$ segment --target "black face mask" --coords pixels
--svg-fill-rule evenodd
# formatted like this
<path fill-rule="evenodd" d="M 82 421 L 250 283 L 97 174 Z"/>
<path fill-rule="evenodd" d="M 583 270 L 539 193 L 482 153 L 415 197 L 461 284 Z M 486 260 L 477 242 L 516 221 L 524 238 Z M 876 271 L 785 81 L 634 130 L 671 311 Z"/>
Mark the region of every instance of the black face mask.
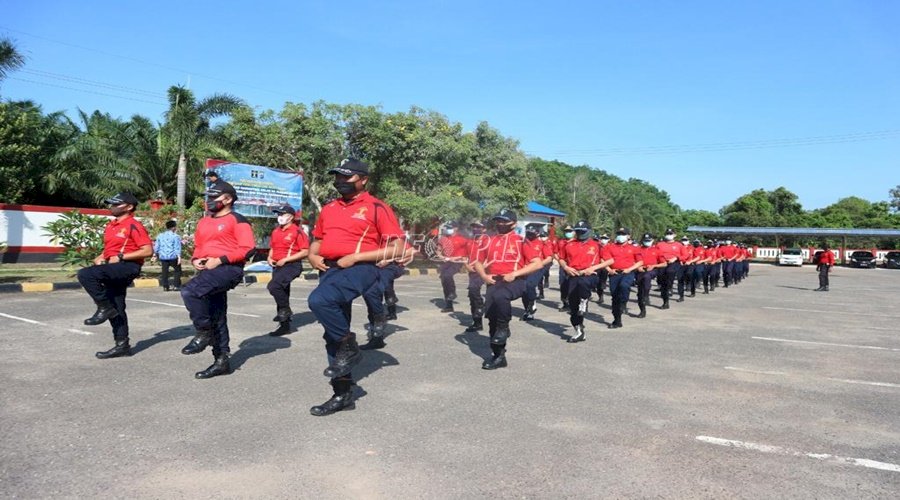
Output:
<path fill-rule="evenodd" d="M 214 214 L 224 209 L 226 205 L 223 201 L 219 200 L 212 201 L 207 201 L 207 211 Z"/>
<path fill-rule="evenodd" d="M 334 186 L 337 191 L 342 195 L 347 195 L 356 193 L 357 189 L 355 183 L 351 182 L 334 182 L 333 186 Z"/>
<path fill-rule="evenodd" d="M 580 241 L 586 241 L 589 239 L 590 235 L 588 231 L 576 231 L 576 238 Z"/>
<path fill-rule="evenodd" d="M 504 225 L 498 224 L 497 226 L 496 224 L 496 229 L 499 234 L 507 234 L 511 232 L 514 228 L 515 224 Z"/>
<path fill-rule="evenodd" d="M 533 240 L 537 238 L 539 236 L 535 233 L 532 233 L 526 232 L 526 239 L 531 240 Z"/>

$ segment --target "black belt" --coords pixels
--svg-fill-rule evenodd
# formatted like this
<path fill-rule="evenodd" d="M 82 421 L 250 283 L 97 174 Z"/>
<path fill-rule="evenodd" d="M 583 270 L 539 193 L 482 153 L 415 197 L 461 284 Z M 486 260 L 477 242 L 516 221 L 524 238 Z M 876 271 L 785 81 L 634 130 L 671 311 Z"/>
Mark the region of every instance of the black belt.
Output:
<path fill-rule="evenodd" d="M 324 264 L 330 268 L 335 267 L 341 268 L 338 265 L 338 259 L 324 259 Z M 376 263 L 372 262 L 358 262 L 354 265 L 373 265 Z"/>

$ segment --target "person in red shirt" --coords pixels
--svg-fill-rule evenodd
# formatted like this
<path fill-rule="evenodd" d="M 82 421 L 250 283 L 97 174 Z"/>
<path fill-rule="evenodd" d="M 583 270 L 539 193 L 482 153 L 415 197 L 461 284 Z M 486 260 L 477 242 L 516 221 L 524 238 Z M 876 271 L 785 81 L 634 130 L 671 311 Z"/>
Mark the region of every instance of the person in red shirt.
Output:
<path fill-rule="evenodd" d="M 573 228 L 570 224 L 566 224 L 563 229 L 561 238 L 557 240 L 556 245 L 555 257 L 558 264 L 564 248 L 568 243 L 574 239 L 575 235 Z M 568 275 L 560 265 L 558 272 L 559 274 L 559 284 L 561 300 L 561 305 L 558 312 L 568 312 L 568 288 L 567 290 Z"/>
<path fill-rule="evenodd" d="M 537 289 L 543 278 L 543 267 L 552 262 L 552 256 L 549 257 L 545 256 L 545 243 L 538 238 L 543 225 L 538 223 L 528 223 L 525 228 L 525 239 L 523 244 L 529 247 L 528 250 L 529 255 L 540 255 L 541 259 L 541 268 L 540 272 L 532 273 L 526 277 L 526 291 L 522 298 L 523 305 L 525 312 L 521 320 L 528 321 L 533 320 L 537 310 L 536 305 L 536 301 L 538 297 Z"/>
<path fill-rule="evenodd" d="M 584 319 L 590 298 L 597 285 L 598 277 L 595 272 L 603 266 L 600 259 L 601 250 L 599 243 L 591 238 L 592 227 L 586 220 L 580 220 L 573 227 L 575 238 L 566 245 L 560 256 L 560 265 L 568 276 L 568 289 L 569 293 L 567 299 L 570 315 L 570 322 L 576 332 L 566 341 L 570 343 L 577 343 L 585 340 Z"/>
<path fill-rule="evenodd" d="M 549 283 L 550 271 L 554 259 L 555 251 L 555 245 L 549 238 L 549 233 L 545 230 L 540 233 L 540 239 L 544 244 L 544 246 L 542 254 L 545 260 L 549 257 L 549 262 L 544 267 L 542 272 L 543 278 L 539 281 L 538 290 L 538 300 L 544 300 L 545 296 L 544 291 L 549 288 Z"/>
<path fill-rule="evenodd" d="M 489 321 L 489 329 L 492 358 L 483 362 L 482 369 L 491 370 L 508 366 L 505 355 L 507 340 L 510 335 L 509 323 L 512 317 L 512 301 L 521 297 L 525 292 L 525 276 L 541 270 L 541 253 L 533 254 L 528 246 L 523 245 L 523 238 L 514 232 L 517 220 L 516 213 L 508 209 L 503 209 L 492 218 L 498 233 L 490 239 L 488 248 L 480 260 L 475 262 L 474 267 L 487 285 L 486 300 L 486 315 Z"/>
<path fill-rule="evenodd" d="M 291 332 L 291 325 L 292 311 L 290 307 L 290 297 L 291 283 L 302 274 L 302 260 L 308 256 L 309 242 L 306 235 L 295 219 L 296 212 L 294 208 L 287 203 L 272 210 L 277 218 L 277 225 L 271 233 L 270 244 L 267 261 L 273 269 L 272 278 L 267 285 L 267 289 L 275 301 L 276 305 L 276 315 L 272 320 L 279 323 L 279 327 L 268 335 L 274 336 L 281 336 Z"/>
<path fill-rule="evenodd" d="M 608 281 L 609 273 L 608 268 L 603 268 L 597 271 L 598 279 L 596 290 L 598 297 L 598 304 L 602 305 L 605 303 L 604 294 Z M 607 245 L 610 241 L 609 236 L 605 233 L 604 233 L 596 237 L 601 249 Z"/>
<path fill-rule="evenodd" d="M 646 308 L 650 303 L 649 298 L 653 280 L 655 278 L 657 270 L 667 266 L 667 262 L 660 255 L 658 249 L 654 245 L 653 235 L 647 233 L 642 236 L 641 241 L 641 246 L 638 250 L 637 255 L 643 265 L 639 268 L 635 279 L 638 285 L 638 304 L 640 311 L 638 318 L 646 318 Z"/>
<path fill-rule="evenodd" d="M 341 196 L 323 207 L 314 226 L 308 259 L 312 267 L 320 272 L 319 283 L 308 297 L 309 307 L 325 331 L 324 336 L 329 363 L 323 374 L 330 379 L 334 395 L 323 404 L 309 408 L 313 416 L 324 416 L 354 406 L 352 368 L 361 361 L 362 354 L 356 340 L 356 335 L 350 329 L 352 302 L 372 288 L 380 278 L 377 262 L 404 257 L 404 234 L 390 206 L 365 191 L 369 178 L 369 164 L 349 157 L 328 172 L 335 175 L 334 186 Z M 372 304 L 374 314 L 383 314 L 383 306 Z"/>
<path fill-rule="evenodd" d="M 482 260 L 488 249 L 490 239 L 485 233 L 485 225 L 478 221 L 474 221 L 469 226 L 471 237 L 467 243 L 467 260 L 465 265 L 468 273 L 468 285 L 467 289 L 471 312 L 472 322 L 465 330 L 468 334 L 483 330 L 484 300 L 480 291 L 484 285 L 484 281 L 476 270 L 474 265 L 476 261 Z"/>
<path fill-rule="evenodd" d="M 724 287 L 727 288 L 734 282 L 734 264 L 737 254 L 737 248 L 735 247 L 730 239 L 726 239 L 723 246 L 719 247 L 719 255 L 721 258 L 723 265 L 723 271 Z"/>
<path fill-rule="evenodd" d="M 719 285 L 719 281 L 722 273 L 722 269 L 721 242 L 717 240 L 715 241 L 710 241 L 708 245 L 709 248 L 708 255 L 710 255 L 712 265 L 709 272 L 709 291 L 714 292 Z"/>
<path fill-rule="evenodd" d="M 608 328 L 621 328 L 623 310 L 629 299 L 631 287 L 635 279 L 634 271 L 642 267 L 643 263 L 637 254 L 637 249 L 629 241 L 631 232 L 626 228 L 619 228 L 616 232 L 615 242 L 604 247 L 601 252 L 602 266 L 609 268 L 610 275 L 609 279 L 610 293 L 612 297 L 612 309 L 614 320 Z"/>
<path fill-rule="evenodd" d="M 814 291 L 829 291 L 829 274 L 835 263 L 835 257 L 830 248 L 829 244 L 827 242 L 822 245 L 823 250 L 817 263 L 817 270 L 819 274 L 819 287 Z"/>
<path fill-rule="evenodd" d="M 129 329 L 126 311 L 126 293 L 133 280 L 139 276 L 144 259 L 153 255 L 152 242 L 144 225 L 134 218 L 133 214 L 139 202 L 131 193 L 120 193 L 104 201 L 108 206 L 113 219 L 109 221 L 104 231 L 104 248 L 102 254 L 94 259 L 93 266 L 80 269 L 77 274 L 78 280 L 97 306 L 96 312 L 89 318 L 84 320 L 84 325 L 98 325 L 109 320 L 112 328 L 115 344 L 111 349 L 94 354 L 100 359 L 105 359 L 131 355 L 129 340 Z"/>
<path fill-rule="evenodd" d="M 382 259 L 375 264 L 378 269 L 378 279 L 362 296 L 367 308 L 367 314 L 368 322 L 366 326 L 368 342 L 360 347 L 361 350 L 376 350 L 386 347 L 385 338 L 387 320 L 397 320 L 396 305 L 398 301 L 394 288 L 394 281 L 404 273 L 406 265 L 412 262 L 417 251 L 410 245 L 408 240 L 404 240 L 403 254 L 395 257 Z"/>
<path fill-rule="evenodd" d="M 243 265 L 255 251 L 255 240 L 250 222 L 231 208 L 238 197 L 232 184 L 220 180 L 206 190 L 206 208 L 209 215 L 202 218 L 198 221 L 194 236 L 195 247 L 190 261 L 197 273 L 181 290 L 181 295 L 196 332 L 195 337 L 181 350 L 183 354 L 189 355 L 201 352 L 211 344 L 214 363 L 205 370 L 194 374 L 199 380 L 232 373 L 229 361 L 230 347 L 230 337 L 227 322 L 227 292 L 243 281 Z"/>
<path fill-rule="evenodd" d="M 695 261 L 693 254 L 693 249 L 689 237 L 685 236 L 681 238 L 681 255 L 679 259 L 682 264 L 677 276 L 678 282 L 677 288 L 679 296 L 676 302 L 683 302 L 686 289 L 690 287 L 693 277 L 693 265 Z"/>
<path fill-rule="evenodd" d="M 444 307 L 440 312 L 445 313 L 454 312 L 453 301 L 457 299 L 455 277 L 460 271 L 466 262 L 468 250 L 467 239 L 458 233 L 458 223 L 452 221 L 445 224 L 442 231 L 443 235 L 438 241 L 438 258 L 442 261 L 439 267 L 439 275 L 444 297 Z"/>
<path fill-rule="evenodd" d="M 692 276 L 690 283 L 690 297 L 695 297 L 698 284 L 702 283 L 707 272 L 706 270 L 709 259 L 699 239 L 692 240 L 693 253 Z"/>
<path fill-rule="evenodd" d="M 669 309 L 669 300 L 672 294 L 675 281 L 681 270 L 681 258 L 684 247 L 679 243 L 675 241 L 675 231 L 672 229 L 667 229 L 664 236 L 664 240 L 657 243 L 658 252 L 667 263 L 666 267 L 657 271 L 661 281 L 660 285 L 663 302 L 662 309 Z"/>

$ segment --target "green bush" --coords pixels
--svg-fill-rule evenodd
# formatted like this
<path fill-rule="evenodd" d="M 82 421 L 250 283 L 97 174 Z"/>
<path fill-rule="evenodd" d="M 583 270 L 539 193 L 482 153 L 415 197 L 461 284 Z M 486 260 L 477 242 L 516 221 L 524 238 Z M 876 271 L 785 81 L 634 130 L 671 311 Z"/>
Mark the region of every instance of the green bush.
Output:
<path fill-rule="evenodd" d="M 91 265 L 93 259 L 102 254 L 104 243 L 103 239 L 104 231 L 108 219 L 104 217 L 87 215 L 74 210 L 62 214 L 59 219 L 49 223 L 42 228 L 46 231 L 45 235 L 50 237 L 53 244 L 64 246 L 64 251 L 57 260 L 65 266 L 84 267 Z"/>

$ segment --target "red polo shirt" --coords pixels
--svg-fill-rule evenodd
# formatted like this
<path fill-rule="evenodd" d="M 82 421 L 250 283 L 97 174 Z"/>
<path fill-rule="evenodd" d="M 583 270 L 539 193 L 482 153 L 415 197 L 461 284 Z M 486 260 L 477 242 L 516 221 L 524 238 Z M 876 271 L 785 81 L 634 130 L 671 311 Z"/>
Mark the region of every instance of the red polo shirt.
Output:
<path fill-rule="evenodd" d="M 276 227 L 271 234 L 270 245 L 272 252 L 272 259 L 276 261 L 295 254 L 300 251 L 309 248 L 309 242 L 307 237 L 303 230 L 296 224 L 291 223 L 284 229 L 280 226 Z"/>
<path fill-rule="evenodd" d="M 637 248 L 636 255 L 636 259 L 641 260 L 645 266 L 652 266 L 657 264 L 667 262 L 661 256 L 657 247 L 656 246 L 644 247 L 642 246 Z"/>
<path fill-rule="evenodd" d="M 682 263 L 684 263 L 693 258 L 694 254 L 694 250 L 692 246 L 682 244 L 682 247 L 680 259 Z"/>
<path fill-rule="evenodd" d="M 552 257 L 555 253 L 555 244 L 549 239 L 543 242 L 544 245 L 542 253 L 542 260 L 548 257 Z"/>
<path fill-rule="evenodd" d="M 660 254 L 667 262 L 674 258 L 680 258 L 684 246 L 679 242 L 659 241 L 656 246 Z"/>
<path fill-rule="evenodd" d="M 442 236 L 438 241 L 439 250 L 442 256 L 446 258 L 456 258 L 467 257 L 468 253 L 468 239 L 463 236 L 456 234 L 449 236 Z"/>
<path fill-rule="evenodd" d="M 833 266 L 835 263 L 835 256 L 830 250 L 826 250 L 820 255 L 819 262 L 820 265 L 829 265 Z"/>
<path fill-rule="evenodd" d="M 148 245 L 152 246 L 152 242 L 146 229 L 141 222 L 135 219 L 133 215 L 128 215 L 121 220 L 113 219 L 109 221 L 104 230 L 104 243 L 103 258 L 107 260 L 111 257 L 123 253 L 129 253 L 138 250 L 142 247 Z M 132 260 L 142 265 L 145 260 Z"/>
<path fill-rule="evenodd" d="M 613 259 L 610 269 L 627 269 L 635 264 L 639 259 L 638 254 L 638 249 L 631 245 L 625 244 L 621 245 L 617 243 L 612 243 L 604 247 L 600 252 L 601 258 L 605 261 Z"/>
<path fill-rule="evenodd" d="M 568 243 L 573 240 L 562 239 L 560 239 L 556 241 L 555 249 L 555 253 L 558 258 L 562 254 L 563 250 Z"/>
<path fill-rule="evenodd" d="M 324 259 L 338 259 L 347 255 L 375 250 L 382 248 L 395 239 L 405 237 L 394 214 L 390 207 L 367 192 L 363 192 L 347 202 L 342 197 L 330 202 L 323 207 L 314 227 L 312 235 L 321 242 L 319 253 Z"/>
<path fill-rule="evenodd" d="M 601 251 L 601 256 L 603 261 L 614 259 L 610 269 L 621 270 L 626 269 L 633 266 L 639 259 L 637 254 L 639 250 L 632 245 L 628 244 L 607 244 Z"/>
<path fill-rule="evenodd" d="M 214 258 L 222 258 L 223 263 L 240 264 L 247 260 L 255 250 L 255 240 L 251 225 L 246 218 L 234 211 L 219 217 L 204 216 L 198 222 L 195 234 L 195 248 L 191 259 Z"/>
<path fill-rule="evenodd" d="M 571 267 L 577 270 L 583 270 L 595 265 L 599 262 L 601 251 L 599 243 L 591 239 L 584 241 L 572 241 L 564 248 L 564 255 L 560 257 Z"/>
<path fill-rule="evenodd" d="M 485 258 L 486 273 L 493 275 L 504 275 L 522 268 L 529 264 L 533 258 L 539 258 L 539 255 L 531 255 L 533 252 L 523 245 L 523 238 L 511 232 L 504 235 L 496 235 L 491 237 L 488 249 Z"/>
<path fill-rule="evenodd" d="M 523 241 L 523 245 L 527 248 L 527 254 L 529 262 L 535 256 L 542 260 L 543 260 L 544 256 L 544 242 L 537 238 L 533 240 L 528 240 L 526 237 Z"/>
<path fill-rule="evenodd" d="M 467 256 L 469 262 L 482 261 L 486 258 L 486 256 L 491 238 L 483 234 L 473 237 L 467 241 Z"/>
<path fill-rule="evenodd" d="M 734 259 L 737 253 L 737 248 L 732 245 L 726 245 L 719 248 L 719 255 L 724 258 L 730 260 Z"/>

